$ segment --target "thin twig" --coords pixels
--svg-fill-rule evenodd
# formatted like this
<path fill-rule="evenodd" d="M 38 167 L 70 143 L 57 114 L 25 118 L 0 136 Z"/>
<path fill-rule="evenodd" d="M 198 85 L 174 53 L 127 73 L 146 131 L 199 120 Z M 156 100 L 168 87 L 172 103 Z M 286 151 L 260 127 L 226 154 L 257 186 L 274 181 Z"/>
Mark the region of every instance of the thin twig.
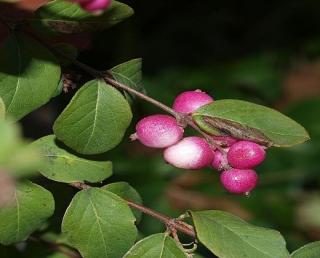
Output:
<path fill-rule="evenodd" d="M 196 238 L 196 234 L 194 228 L 190 225 L 182 221 L 177 220 L 173 218 L 171 218 L 165 215 L 146 207 L 128 200 L 126 200 L 127 204 L 131 207 L 140 211 L 152 217 L 157 219 L 162 222 L 168 227 L 173 228 L 181 232 L 194 238 Z M 75 182 L 77 183 L 71 183 L 70 185 L 78 189 L 83 190 L 91 188 L 92 187 L 86 184 L 82 183 Z"/>
<path fill-rule="evenodd" d="M 189 115 L 177 112 L 170 107 L 130 87 L 122 83 L 115 80 L 112 75 L 110 71 L 99 71 L 71 57 L 57 49 L 53 47 L 33 33 L 28 31 L 24 32 L 45 46 L 49 49 L 54 53 L 67 60 L 81 69 L 94 77 L 103 79 L 107 83 L 111 85 L 116 88 L 123 90 L 132 94 L 156 106 L 175 117 L 177 119 L 178 123 L 185 127 L 188 125 L 191 127 L 204 137 L 207 141 L 212 147 L 214 149 L 219 149 L 224 154 L 224 150 L 220 146 L 220 145 L 215 142 L 211 136 L 203 131 L 192 119 Z"/>

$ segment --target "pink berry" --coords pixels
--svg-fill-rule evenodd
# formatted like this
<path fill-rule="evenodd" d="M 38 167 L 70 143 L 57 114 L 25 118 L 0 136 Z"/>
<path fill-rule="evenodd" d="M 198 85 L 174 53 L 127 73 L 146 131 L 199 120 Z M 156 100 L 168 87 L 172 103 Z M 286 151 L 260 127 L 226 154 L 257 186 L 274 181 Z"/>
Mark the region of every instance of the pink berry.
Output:
<path fill-rule="evenodd" d="M 132 138 L 136 138 L 143 144 L 149 147 L 158 148 L 165 148 L 170 146 L 178 142 L 183 137 L 184 129 L 179 126 L 175 118 L 167 115 L 157 114 L 159 115 L 152 115 L 144 118 L 137 123 L 136 128 L 136 134 Z"/>
<path fill-rule="evenodd" d="M 254 170 L 250 170 L 231 169 L 221 173 L 220 179 L 222 184 L 226 190 L 232 193 L 241 194 L 243 193 L 248 194 L 256 187 L 258 180 L 258 176 Z"/>
<path fill-rule="evenodd" d="M 262 163 L 262 162 L 265 158 L 265 151 L 262 146 L 259 145 L 253 142 L 247 141 L 239 141 L 231 146 L 228 153 L 227 157 L 229 162 L 232 167 L 240 169 L 245 169 L 252 168 Z"/>
<path fill-rule="evenodd" d="M 204 92 L 197 90 L 195 91 L 187 91 L 182 93 L 177 96 L 174 102 L 173 107 L 175 111 L 183 113 L 188 114 L 192 113 L 200 107 L 210 103 L 213 102 L 213 98 Z"/>
<path fill-rule="evenodd" d="M 222 152 L 218 150 L 217 149 L 214 153 L 214 157 L 212 162 L 211 165 L 213 168 L 219 171 L 223 170 L 223 169 L 227 168 L 228 164 L 228 161 L 226 156 L 222 154 Z"/>
<path fill-rule="evenodd" d="M 210 146 L 203 138 L 193 136 L 191 137 L 187 137 L 183 139 L 174 145 L 164 150 L 164 159 L 170 164 L 176 167 L 184 169 L 200 169 L 210 165 L 213 159 L 213 152 Z"/>
<path fill-rule="evenodd" d="M 238 141 L 238 140 L 230 136 L 212 136 L 212 139 L 220 145 L 224 146 L 225 147 L 229 147 Z"/>
<path fill-rule="evenodd" d="M 81 7 L 87 11 L 92 12 L 98 11 L 102 11 L 106 9 L 110 6 L 111 2 L 111 0 L 91 0 L 87 1 L 79 0 L 81 1 L 80 3 Z"/>

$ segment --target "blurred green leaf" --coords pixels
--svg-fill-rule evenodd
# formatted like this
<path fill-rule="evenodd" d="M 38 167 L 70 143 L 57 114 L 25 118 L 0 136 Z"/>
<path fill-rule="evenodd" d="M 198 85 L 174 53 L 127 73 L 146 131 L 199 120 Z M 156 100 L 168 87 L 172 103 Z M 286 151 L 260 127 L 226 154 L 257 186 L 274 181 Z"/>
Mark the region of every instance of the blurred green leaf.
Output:
<path fill-rule="evenodd" d="M 52 194 L 44 188 L 29 181 L 26 181 L 17 183 L 13 201 L 13 203 L 8 203 L 0 208 L 0 244 L 7 245 L 23 241 L 28 238 L 29 235 L 40 227 L 54 212 L 54 200 Z"/>
<path fill-rule="evenodd" d="M 21 34 L 11 34 L 0 49 L 0 86 L 0 94 L 6 106 L 7 114 L 18 120 L 49 101 L 54 94 L 58 85 L 61 73 L 54 56 L 49 51 L 36 41 L 28 37 Z"/>
<path fill-rule="evenodd" d="M 82 182 L 86 181 L 91 183 L 100 182 L 104 180 L 112 175 L 112 163 L 109 161 L 97 161 L 78 156 L 58 145 L 55 135 L 51 135 L 41 138 L 32 144 L 41 151 L 41 155 L 43 159 L 38 169 L 42 175 L 50 179 L 55 181 L 68 183 L 73 182 Z"/>
<path fill-rule="evenodd" d="M 316 241 L 316 242 L 309 243 L 295 251 L 291 254 L 291 258 L 319 258 L 320 256 L 320 241 Z"/>
<path fill-rule="evenodd" d="M 214 134 L 229 134 L 237 138 L 255 141 L 269 146 L 286 147 L 298 144 L 307 141 L 309 138 L 307 131 L 299 124 L 293 120 L 277 111 L 267 107 L 244 101 L 227 99 L 228 100 L 219 100 L 204 106 L 197 110 L 193 115 L 193 117 L 199 126 L 204 130 Z"/>
<path fill-rule="evenodd" d="M 5 105 L 1 97 L 0 98 L 0 120 L 3 120 L 5 117 L 6 110 L 5 109 Z"/>
<path fill-rule="evenodd" d="M 78 249 L 83 256 L 88 258 L 105 257 L 115 258 L 122 257 L 133 244 L 137 236 L 137 230 L 134 224 L 135 218 L 127 204 L 118 196 L 110 192 L 96 188 L 79 191 L 74 197 L 64 216 L 62 224 L 62 231 L 70 245 Z"/>
<path fill-rule="evenodd" d="M 134 245 L 126 254 L 123 258 L 134 258 L 132 257 L 147 258 L 151 257 L 154 258 L 187 258 L 187 256 L 183 251 L 182 247 L 178 246 L 176 242 L 172 238 L 166 234 L 161 233 L 159 234 L 155 234 L 141 240 Z"/>
<path fill-rule="evenodd" d="M 274 230 L 264 228 L 251 225 L 239 218 L 227 212 L 210 210 L 212 211 L 208 211 L 190 212 L 194 223 L 198 239 L 203 244 L 212 252 L 219 257 L 223 258 L 234 257 L 241 258 L 250 257 L 273 258 L 289 258 L 289 254 L 287 250 L 285 241 L 279 232 Z"/>
<path fill-rule="evenodd" d="M 320 229 L 320 219 L 319 215 L 320 211 L 320 197 L 319 193 L 313 193 L 315 194 L 305 195 L 304 197 L 301 201 L 296 208 L 297 223 L 296 221 L 296 223 L 298 227 L 307 232 L 311 229 Z"/>
<path fill-rule="evenodd" d="M 115 80 L 128 86 L 132 88 L 145 94 L 146 92 L 142 84 L 142 61 L 141 57 L 136 59 L 131 60 L 116 66 L 109 70 L 110 74 L 111 73 Z M 129 95 L 131 98 L 135 98 L 135 96 L 129 93 L 125 92 L 126 95 L 130 100 Z"/>
<path fill-rule="evenodd" d="M 33 173 L 38 164 L 40 160 L 40 156 L 38 150 L 28 145 L 28 143 L 22 139 L 19 128 L 16 124 L 8 121 L 0 121 L 0 167 L 10 173 L 10 175 L 17 176 L 24 176 L 28 174 Z"/>
<path fill-rule="evenodd" d="M 81 32 L 90 31 L 102 30 L 112 26 L 124 20 L 129 17 L 133 14 L 133 10 L 128 6 L 124 4 L 117 1 L 113 1 L 110 7 L 101 15 L 94 15 L 82 9 L 78 4 L 67 1 L 58 0 L 54 0 L 43 6 L 37 10 L 36 14 L 36 18 L 33 18 L 32 22 L 40 23 L 48 28 L 53 31 L 63 33 L 77 33 Z"/>
<path fill-rule="evenodd" d="M 76 151 L 83 154 L 96 154 L 105 152 L 117 146 L 121 141 L 132 119 L 132 115 L 130 107 L 128 103 L 118 90 L 107 84 L 103 81 L 98 80 L 94 80 L 85 84 L 75 95 L 69 104 L 56 120 L 53 128 L 54 132 L 58 139 Z"/>
<path fill-rule="evenodd" d="M 103 187 L 101 189 L 109 191 L 117 195 L 125 200 L 129 200 L 134 202 L 138 204 L 142 204 L 142 200 L 141 197 L 137 191 L 131 186 L 128 183 L 124 182 L 115 182 L 117 183 L 113 183 L 106 185 Z M 136 219 L 138 223 L 141 219 L 141 212 L 135 209 L 132 209 L 132 211 L 136 218 Z"/>

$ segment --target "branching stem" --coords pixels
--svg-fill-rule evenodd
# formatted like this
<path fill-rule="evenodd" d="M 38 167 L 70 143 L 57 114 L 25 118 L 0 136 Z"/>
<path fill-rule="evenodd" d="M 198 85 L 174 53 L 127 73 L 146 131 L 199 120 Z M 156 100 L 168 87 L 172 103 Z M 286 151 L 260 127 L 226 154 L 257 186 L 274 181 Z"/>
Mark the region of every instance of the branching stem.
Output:
<path fill-rule="evenodd" d="M 202 131 L 197 124 L 196 125 L 190 116 L 179 112 L 177 112 L 170 107 L 132 88 L 128 86 L 113 79 L 113 77 L 110 71 L 99 71 L 79 61 L 56 49 L 33 33 L 26 31 L 27 34 L 49 49 L 54 53 L 70 62 L 80 68 L 84 71 L 97 78 L 101 78 L 107 83 L 111 85 L 116 88 L 123 90 L 134 95 L 139 98 L 156 106 L 175 117 L 179 123 L 184 127 L 188 125 L 191 127 L 204 137 L 207 141 L 214 149 L 218 149 L 223 152 L 223 149 L 216 143 L 214 141 L 211 136 Z"/>

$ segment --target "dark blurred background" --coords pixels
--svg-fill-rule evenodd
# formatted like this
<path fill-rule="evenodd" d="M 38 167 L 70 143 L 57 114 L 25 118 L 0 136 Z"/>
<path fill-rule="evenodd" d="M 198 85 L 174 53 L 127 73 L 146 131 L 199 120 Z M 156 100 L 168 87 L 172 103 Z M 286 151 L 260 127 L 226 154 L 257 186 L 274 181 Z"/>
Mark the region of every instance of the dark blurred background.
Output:
<path fill-rule="evenodd" d="M 229 98 L 238 98 L 273 107 L 285 113 L 305 126 L 311 135 L 312 140 L 302 145 L 287 149 L 269 149 L 266 162 L 256 169 L 260 176 L 260 184 L 248 198 L 229 194 L 224 191 L 219 183 L 219 173 L 210 169 L 199 171 L 186 171 L 173 168 L 163 161 L 161 152 L 145 148 L 141 144 L 124 140 L 123 144 L 104 156 L 114 160 L 115 175 L 113 181 L 125 180 L 132 184 L 141 194 L 145 205 L 171 216 L 177 216 L 186 210 L 217 209 L 228 211 L 254 224 L 279 230 L 284 236 L 291 251 L 308 242 L 320 239 L 320 38 L 320 2 L 316 0 L 252 1 L 218 1 L 206 0 L 194 1 L 166 0 L 160 1 L 137 0 L 125 2 L 134 8 L 136 15 L 107 31 L 93 35 L 90 47 L 81 52 L 79 60 L 100 69 L 106 69 L 133 58 L 143 57 L 144 85 L 149 95 L 170 105 L 177 94 L 184 90 L 199 89 L 206 91 L 216 99 Z M 54 120 L 68 102 L 76 90 L 71 91 L 52 100 L 49 104 L 23 119 L 26 137 L 36 138 L 52 133 L 51 127 Z M 56 218 L 51 222 L 58 225 L 73 190 L 64 185 L 45 181 L 44 184 L 54 192 L 57 208 Z M 164 229 L 162 224 L 145 215 L 139 226 L 141 237 Z M 148 114 L 160 111 L 156 108 L 139 100 L 133 103 L 135 121 Z M 199 252 L 205 257 L 213 257 L 203 248 L 199 246 Z M 73 67 L 68 67 L 67 71 L 80 72 Z M 134 122 L 127 134 L 134 133 Z M 81 82 L 91 78 L 83 75 Z"/>

